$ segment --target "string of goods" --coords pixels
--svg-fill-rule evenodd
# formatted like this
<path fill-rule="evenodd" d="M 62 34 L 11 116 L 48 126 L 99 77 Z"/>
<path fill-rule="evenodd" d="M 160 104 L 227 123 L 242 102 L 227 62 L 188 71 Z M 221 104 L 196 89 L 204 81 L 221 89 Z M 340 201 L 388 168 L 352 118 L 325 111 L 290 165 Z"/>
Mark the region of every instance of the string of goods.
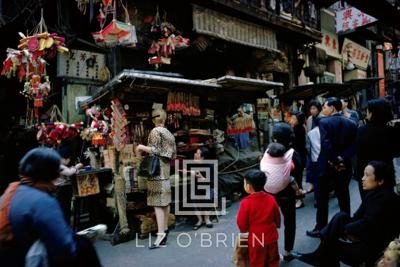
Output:
<path fill-rule="evenodd" d="M 140 124 L 131 124 L 130 129 L 130 131 L 129 131 L 132 137 L 132 141 L 134 142 L 141 143 L 145 142 L 151 130 L 145 127 L 144 128 L 143 122 L 140 122 Z"/>
<path fill-rule="evenodd" d="M 167 111 L 170 112 L 179 112 L 187 116 L 200 116 L 201 114 L 200 103 L 200 98 L 199 96 L 195 96 L 189 93 L 179 92 L 170 92 L 168 93 L 167 102 Z"/>
<path fill-rule="evenodd" d="M 234 134 L 239 134 L 254 131 L 255 127 L 255 123 L 252 116 L 248 115 L 249 114 L 245 114 L 242 116 L 238 116 L 232 120 L 232 122 L 228 124 L 227 134 L 229 135 Z"/>
<path fill-rule="evenodd" d="M 139 189 L 138 180 L 137 169 L 134 167 L 129 166 L 123 168 L 123 174 L 125 182 L 125 191 L 126 193 L 137 192 Z"/>
<path fill-rule="evenodd" d="M 112 130 L 110 134 L 111 139 L 112 138 L 115 148 L 119 151 L 121 151 L 124 147 L 128 140 L 128 136 L 126 127 L 128 123 L 125 112 L 122 105 L 118 99 L 114 99 L 110 102 L 112 103 L 111 107 L 112 111 L 111 126 Z"/>

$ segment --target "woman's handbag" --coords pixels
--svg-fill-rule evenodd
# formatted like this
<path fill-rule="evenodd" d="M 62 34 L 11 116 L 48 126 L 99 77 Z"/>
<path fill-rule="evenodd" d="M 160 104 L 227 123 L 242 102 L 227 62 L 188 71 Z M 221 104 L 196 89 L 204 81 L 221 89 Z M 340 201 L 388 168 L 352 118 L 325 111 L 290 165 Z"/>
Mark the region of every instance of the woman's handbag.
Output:
<path fill-rule="evenodd" d="M 145 157 L 144 157 L 141 163 L 140 162 L 140 166 L 138 174 L 139 176 L 148 177 L 152 177 L 159 176 L 160 174 L 160 168 L 161 168 L 160 164 L 160 160 L 158 156 L 154 155 L 150 155 Z"/>

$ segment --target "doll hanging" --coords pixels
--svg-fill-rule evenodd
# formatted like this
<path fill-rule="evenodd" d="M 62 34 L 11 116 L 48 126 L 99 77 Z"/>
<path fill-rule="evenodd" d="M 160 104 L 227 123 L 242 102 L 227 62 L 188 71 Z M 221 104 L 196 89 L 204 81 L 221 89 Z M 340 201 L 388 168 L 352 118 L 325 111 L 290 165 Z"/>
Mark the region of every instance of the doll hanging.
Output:
<path fill-rule="evenodd" d="M 155 65 L 157 69 L 161 64 L 171 64 L 171 58 L 174 53 L 176 49 L 180 49 L 187 48 L 190 43 L 189 39 L 182 37 L 172 24 L 166 21 L 166 15 L 164 15 L 164 22 L 161 23 L 158 7 L 157 6 L 157 11 L 152 23 L 151 31 L 150 35 L 153 40 L 151 46 L 148 51 L 149 54 L 154 55 L 148 59 L 149 64 Z"/>

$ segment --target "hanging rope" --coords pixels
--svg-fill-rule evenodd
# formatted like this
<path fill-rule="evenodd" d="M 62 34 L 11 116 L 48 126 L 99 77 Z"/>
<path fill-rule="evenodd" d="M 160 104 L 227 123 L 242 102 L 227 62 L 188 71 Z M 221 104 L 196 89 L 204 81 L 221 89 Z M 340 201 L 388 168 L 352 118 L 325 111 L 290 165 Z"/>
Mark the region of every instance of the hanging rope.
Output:
<path fill-rule="evenodd" d="M 41 8 L 41 18 L 38 24 L 32 31 L 29 35 L 32 35 L 40 33 L 47 32 L 48 30 L 47 26 L 44 19 L 43 12 L 43 8 Z"/>
<path fill-rule="evenodd" d="M 238 146 L 237 149 L 237 155 L 234 161 L 227 166 L 223 169 L 220 171 L 218 172 L 221 173 L 222 173 L 229 168 L 235 164 L 239 159 L 240 155 L 240 150 Z"/>
<path fill-rule="evenodd" d="M 246 170 L 259 166 L 260 163 L 256 163 L 256 164 L 249 166 L 238 169 L 232 170 L 233 171 L 223 172 L 218 172 L 218 174 L 222 174 L 223 175 L 228 174 L 235 173 Z"/>
<path fill-rule="evenodd" d="M 127 6 L 128 6 L 128 4 L 127 2 L 125 6 L 122 0 L 120 0 L 120 3 L 123 9 L 124 9 L 125 23 L 130 24 L 130 18 Z"/>
<path fill-rule="evenodd" d="M 51 122 L 65 122 L 65 120 L 60 110 L 57 105 L 53 105 L 49 110 L 48 112 L 50 119 Z"/>

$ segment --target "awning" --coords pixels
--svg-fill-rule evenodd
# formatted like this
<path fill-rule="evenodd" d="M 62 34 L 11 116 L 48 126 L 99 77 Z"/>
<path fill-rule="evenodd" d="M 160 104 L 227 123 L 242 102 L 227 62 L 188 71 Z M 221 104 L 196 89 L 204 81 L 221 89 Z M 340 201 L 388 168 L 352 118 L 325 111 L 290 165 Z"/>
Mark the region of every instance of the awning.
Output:
<path fill-rule="evenodd" d="M 220 88 L 222 86 L 212 82 L 197 80 L 193 80 L 177 77 L 173 77 L 157 74 L 153 74 L 156 72 L 148 72 L 144 71 L 134 70 L 125 69 L 120 73 L 95 92 L 91 98 L 84 102 L 80 103 L 81 108 L 85 108 L 89 106 L 95 102 L 101 99 L 112 91 L 121 86 L 124 82 L 129 81 L 128 87 L 139 82 L 144 82 L 144 87 L 148 88 L 164 86 L 167 88 L 173 86 L 175 87 L 181 85 L 184 87 L 194 87 L 206 89 L 206 88 L 213 89 Z"/>
<path fill-rule="evenodd" d="M 260 80 L 231 76 L 224 76 L 218 79 L 202 80 L 194 80 L 182 78 L 175 74 L 174 77 L 168 76 L 174 74 L 152 72 L 136 70 L 124 70 L 95 92 L 92 97 L 85 101 L 80 103 L 81 108 L 86 108 L 110 93 L 114 90 L 125 87 L 125 91 L 139 93 L 155 93 L 163 88 L 162 92 L 170 90 L 189 90 L 193 93 L 199 93 L 208 94 L 212 92 L 222 95 L 229 93 L 239 93 L 235 96 L 244 95 L 251 98 L 262 97 L 266 97 L 266 91 L 271 89 L 283 87 L 283 83 Z"/>
<path fill-rule="evenodd" d="M 264 93 L 268 90 L 276 88 L 281 88 L 285 85 L 284 84 L 280 82 L 276 82 L 261 80 L 247 78 L 232 76 L 224 76 L 217 79 L 217 84 L 222 85 L 224 88 L 237 91 L 250 91 L 255 92 L 255 91 Z"/>
<path fill-rule="evenodd" d="M 310 98 L 326 93 L 332 89 L 338 88 L 344 85 L 341 83 L 321 83 L 319 84 L 308 84 L 297 86 L 296 86 L 291 90 L 280 95 L 279 94 L 279 98 L 283 99 L 292 100 L 301 100 Z"/>
<path fill-rule="evenodd" d="M 330 96 L 335 96 L 339 97 L 344 96 L 349 96 L 355 94 L 357 91 L 369 88 L 376 82 L 384 78 L 378 77 L 370 77 L 372 78 L 357 79 L 353 79 L 349 81 L 342 83 L 328 83 L 314 84 L 310 84 L 295 86 L 293 90 L 287 92 L 279 96 L 279 98 L 284 99 L 289 99 L 302 100 L 311 98 L 319 95 Z"/>
<path fill-rule="evenodd" d="M 383 79 L 382 77 L 369 77 L 371 78 L 353 79 L 344 83 L 345 86 L 341 87 L 336 90 L 331 91 L 326 95 L 332 96 L 343 97 L 347 97 L 353 95 L 358 91 L 364 89 L 368 89 L 376 83 Z"/>

